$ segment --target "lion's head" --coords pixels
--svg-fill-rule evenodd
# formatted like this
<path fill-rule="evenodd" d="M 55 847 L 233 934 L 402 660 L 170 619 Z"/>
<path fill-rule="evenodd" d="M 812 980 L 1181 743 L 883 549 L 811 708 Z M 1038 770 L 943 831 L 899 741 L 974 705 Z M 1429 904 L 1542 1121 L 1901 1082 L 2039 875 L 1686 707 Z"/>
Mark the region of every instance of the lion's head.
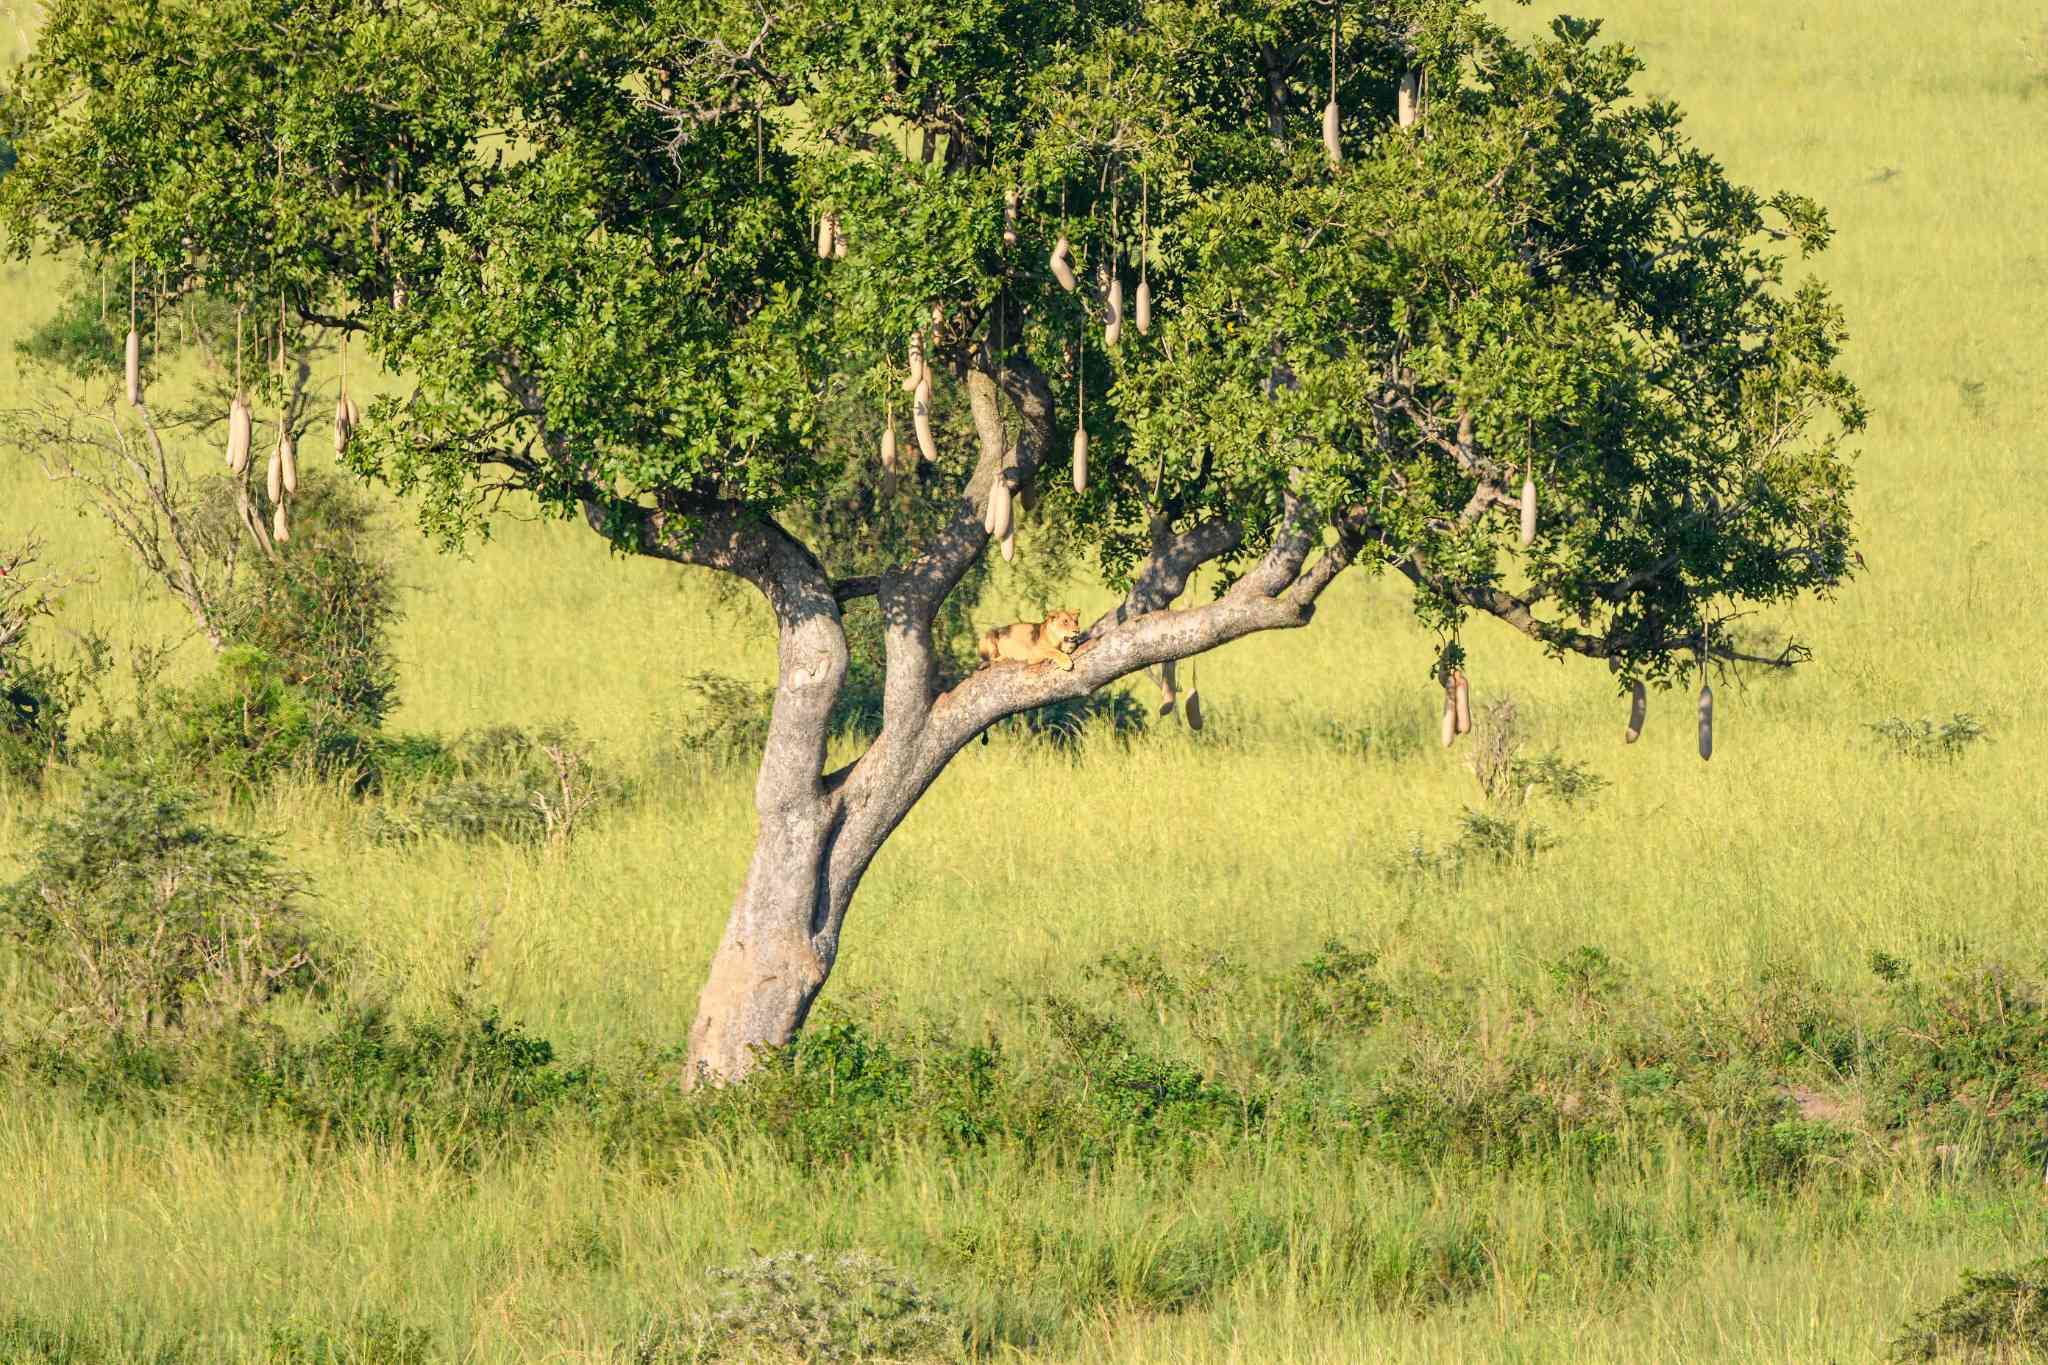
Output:
<path fill-rule="evenodd" d="M 1081 631 L 1077 612 L 1070 610 L 1059 610 L 1050 613 L 1044 623 L 1043 634 L 1056 644 L 1062 644 L 1078 635 Z"/>

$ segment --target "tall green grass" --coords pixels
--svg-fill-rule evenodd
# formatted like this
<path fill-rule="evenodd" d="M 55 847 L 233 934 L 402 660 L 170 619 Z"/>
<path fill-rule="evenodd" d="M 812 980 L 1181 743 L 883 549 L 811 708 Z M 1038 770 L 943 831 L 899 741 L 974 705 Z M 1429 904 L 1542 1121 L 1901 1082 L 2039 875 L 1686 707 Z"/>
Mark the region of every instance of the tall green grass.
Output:
<path fill-rule="evenodd" d="M 1700 139 L 1746 181 L 1820 197 L 1840 232 L 1818 267 L 1838 290 L 1855 334 L 1845 362 L 1873 407 L 1855 498 L 1868 568 L 1840 598 L 1759 621 L 1812 643 L 1811 666 L 1723 689 L 1715 760 L 1697 761 L 1682 698 L 1655 698 L 1642 743 L 1620 744 L 1625 707 L 1600 670 L 1544 661 L 1521 639 L 1476 625 L 1466 642 L 1479 698 L 1511 691 L 1549 745 L 1612 782 L 1591 806 L 1541 812 L 1560 843 L 1536 863 L 1445 879 L 1397 871 L 1413 844 L 1445 845 L 1478 786 L 1432 739 L 1431 648 L 1391 582 L 1342 582 L 1308 631 L 1241 642 L 1197 664 L 1212 725 L 1057 753 L 1010 738 L 967 749 L 883 852 L 861 893 L 827 1000 L 844 1018 L 939 1021 L 959 1035 L 1052 1050 L 1031 993 L 1083 991 L 1086 965 L 1135 946 L 1228 950 L 1258 970 L 1284 970 L 1331 936 L 1373 947 L 1388 974 L 1432 976 L 1489 1001 L 1443 1051 L 1504 1059 L 1545 1000 L 1550 967 L 1585 944 L 1602 948 L 1646 998 L 1721 997 L 1790 970 L 1846 997 L 1869 989 L 1872 951 L 1913 961 L 2048 962 L 2042 739 L 2033 692 L 2048 633 L 2036 468 L 2048 357 L 2048 11 L 1986 1 L 1592 6 L 1650 60 L 1644 87 L 1682 102 Z M 1757 1192 L 1704 1145 L 1659 1137 L 1597 1171 L 1428 1172 L 1353 1154 L 1225 1144 L 1188 1172 L 1131 1161 L 1060 1175 L 1001 1150 L 966 1159 L 918 1144 L 839 1170 L 794 1167 L 756 1134 L 653 1158 L 606 1156 L 597 1133 L 570 1122 L 480 1165 L 255 1131 L 228 1136 L 174 1099 L 150 1118 L 71 1089 L 9 1084 L 0 1127 L 0 1344 L 25 1359 L 285 1358 L 299 1339 L 372 1360 L 419 1334 L 437 1360 L 626 1360 L 650 1319 L 704 1299 L 704 1270 L 787 1248 L 863 1246 L 943 1288 L 995 1358 L 1190 1361 L 1870 1360 L 1959 1270 L 2032 1255 L 2048 1228 L 2036 1184 L 2010 1163 L 1944 1183 L 1891 1173 Z M 315 913 L 358 945 L 338 985 L 345 999 L 431 1015 L 458 992 L 552 1041 L 564 1057 L 628 1071 L 680 1037 L 750 849 L 750 778 L 673 772 L 652 759 L 693 703 L 684 679 L 705 668 L 767 679 L 773 642 L 759 605 L 666 566 L 614 558 L 582 529 L 510 520 L 461 560 L 404 539 L 400 730 L 568 720 L 642 779 L 639 796 L 555 856 L 488 844 L 369 845 L 360 803 L 308 781 L 212 814 L 263 837 L 311 882 Z M 43 530 L 53 565 L 91 573 L 64 615 L 129 640 L 177 636 L 183 620 L 31 464 L 0 461 L 0 533 Z M 0 405 L 26 396 L 11 350 L 64 273 L 43 262 L 0 267 Z M 1960 711 L 1992 734 L 1953 764 L 1900 759 L 1869 724 Z M 0 877 L 32 840 L 33 805 L 0 807 Z M 1029 607 L 999 567 L 991 619 Z M 0 992 L 21 996 L 20 964 L 0 955 Z M 1077 583 L 1071 605 L 1100 606 L 1108 594 Z"/>

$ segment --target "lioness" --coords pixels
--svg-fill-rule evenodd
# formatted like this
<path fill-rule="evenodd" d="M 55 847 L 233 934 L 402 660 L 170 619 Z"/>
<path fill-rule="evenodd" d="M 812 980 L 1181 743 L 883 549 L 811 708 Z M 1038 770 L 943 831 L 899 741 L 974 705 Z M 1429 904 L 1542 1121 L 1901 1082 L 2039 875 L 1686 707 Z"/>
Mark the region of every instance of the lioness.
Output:
<path fill-rule="evenodd" d="M 1052 611 L 1044 622 L 1020 623 L 984 632 L 978 640 L 979 667 L 985 668 L 997 662 L 1006 661 L 1029 665 L 1046 661 L 1055 661 L 1063 671 L 1072 671 L 1071 641 L 1081 632 L 1077 613 L 1071 610 Z"/>

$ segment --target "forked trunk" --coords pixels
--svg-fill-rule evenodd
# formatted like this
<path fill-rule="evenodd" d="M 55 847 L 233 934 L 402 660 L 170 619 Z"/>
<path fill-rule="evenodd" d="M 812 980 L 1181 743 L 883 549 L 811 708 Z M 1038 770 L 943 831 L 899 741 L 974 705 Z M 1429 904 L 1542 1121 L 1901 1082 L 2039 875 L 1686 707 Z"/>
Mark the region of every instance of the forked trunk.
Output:
<path fill-rule="evenodd" d="M 689 1040 L 688 1083 L 740 1078 L 754 1065 L 756 1050 L 788 1044 L 803 1024 L 832 966 L 820 951 L 813 928 L 821 904 L 829 905 L 829 859 L 825 851 L 830 815 L 824 808 L 784 812 L 771 828 L 764 825 L 750 867 L 704 985 Z"/>
<path fill-rule="evenodd" d="M 692 1086 L 738 1080 L 754 1067 L 759 1050 L 781 1047 L 794 1039 L 834 966 L 846 913 L 872 859 L 921 795 L 944 760 L 914 769 L 886 748 L 866 771 L 806 800 L 774 805 L 765 810 L 753 860 L 709 969 L 691 1032 L 686 1083 Z"/>

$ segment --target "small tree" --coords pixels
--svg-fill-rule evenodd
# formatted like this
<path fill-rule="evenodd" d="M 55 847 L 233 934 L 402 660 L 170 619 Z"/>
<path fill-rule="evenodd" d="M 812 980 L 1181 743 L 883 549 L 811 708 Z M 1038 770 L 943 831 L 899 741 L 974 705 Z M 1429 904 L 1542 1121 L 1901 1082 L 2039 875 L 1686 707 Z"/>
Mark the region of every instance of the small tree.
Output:
<path fill-rule="evenodd" d="M 392 568 L 382 554 L 373 503 L 348 482 L 308 471 L 289 497 L 293 523 L 285 540 L 274 537 L 276 508 L 258 458 L 225 472 L 195 473 L 216 455 L 196 448 L 227 402 L 249 382 L 278 396 L 278 420 L 302 445 L 312 424 L 309 358 L 302 353 L 289 367 L 240 363 L 234 355 L 247 322 L 214 300 L 186 299 L 181 310 L 159 290 L 136 289 L 134 309 L 143 374 L 149 375 L 161 358 L 182 350 L 197 353 L 205 380 L 189 401 L 124 405 L 119 391 L 127 310 L 109 311 L 92 280 L 83 277 L 51 317 L 16 346 L 37 380 L 29 404 L 0 414 L 0 437 L 101 516 L 141 570 L 187 610 L 196 631 L 218 652 L 249 646 L 275 660 L 281 679 L 357 723 L 378 724 L 395 701 L 396 681 L 388 634 L 400 614 Z M 277 423 L 265 423 L 260 435 L 276 442 Z"/>
<path fill-rule="evenodd" d="M 1573 19 L 1521 47 L 1464 0 L 994 3 L 975 6 L 690 0 L 647 8 L 488 0 L 370 6 L 339 0 L 75 0 L 54 9 L 8 103 L 20 163 L 0 187 L 0 209 L 20 250 L 46 243 L 277 315 L 300 351 L 323 329 L 356 336 L 409 390 L 376 406 L 351 458 L 418 497 L 425 526 L 451 543 L 483 526 L 500 493 L 517 489 L 629 552 L 728 574 L 763 593 L 779 625 L 780 675 L 757 784 L 758 841 L 692 1027 L 690 1076 L 733 1077 L 800 1027 L 837 957 L 848 906 L 877 851 L 959 749 L 994 721 L 1263 630 L 1300 627 L 1347 568 L 1403 574 L 1450 661 L 1468 616 L 1495 616 L 1553 653 L 1607 661 L 1625 686 L 1743 657 L 1721 626 L 1737 607 L 1834 589 L 1850 564 L 1845 438 L 1863 414 L 1835 361 L 1843 324 L 1820 283 L 1784 288 L 1781 246 L 1816 251 L 1830 234 L 1815 204 L 1743 190 L 1686 140 L 1674 106 L 1629 94 L 1637 60 Z M 940 667 L 933 624 L 990 543 L 986 507 L 999 484 L 1034 508 L 1022 542 L 1082 546 L 1124 594 L 1066 669 L 997 667 L 954 681 Z M 821 413 L 851 397 L 913 444 L 904 380 L 911 346 L 966 409 L 890 498 L 867 454 L 822 439 Z M 881 732 L 854 763 L 825 769 L 827 726 L 848 673 L 847 604 L 875 599 L 887 656 Z M 821 557 L 815 534 L 835 490 L 875 486 L 867 518 L 893 535 L 879 570 Z M 1144 287 L 1153 316 L 1107 343 L 1112 304 Z M 1223 581 L 1212 600 L 1170 609 L 1204 564 Z M 1063 240 L 1082 287 L 1063 289 L 1047 258 Z M 1081 425 L 1090 436 L 1085 483 L 1064 455 Z M 1328 148 L 1316 132 L 1329 101 L 1340 121 Z"/>
<path fill-rule="evenodd" d="M 193 821 L 188 800 L 153 781 L 101 773 L 92 778 L 78 806 L 48 819 L 22 879 L 0 886 L 0 927 L 54 983 L 60 1025 L 135 1039 L 182 1024 L 230 1021 L 289 985 L 307 985 L 314 976 L 309 940 L 292 881 L 260 846 Z"/>

